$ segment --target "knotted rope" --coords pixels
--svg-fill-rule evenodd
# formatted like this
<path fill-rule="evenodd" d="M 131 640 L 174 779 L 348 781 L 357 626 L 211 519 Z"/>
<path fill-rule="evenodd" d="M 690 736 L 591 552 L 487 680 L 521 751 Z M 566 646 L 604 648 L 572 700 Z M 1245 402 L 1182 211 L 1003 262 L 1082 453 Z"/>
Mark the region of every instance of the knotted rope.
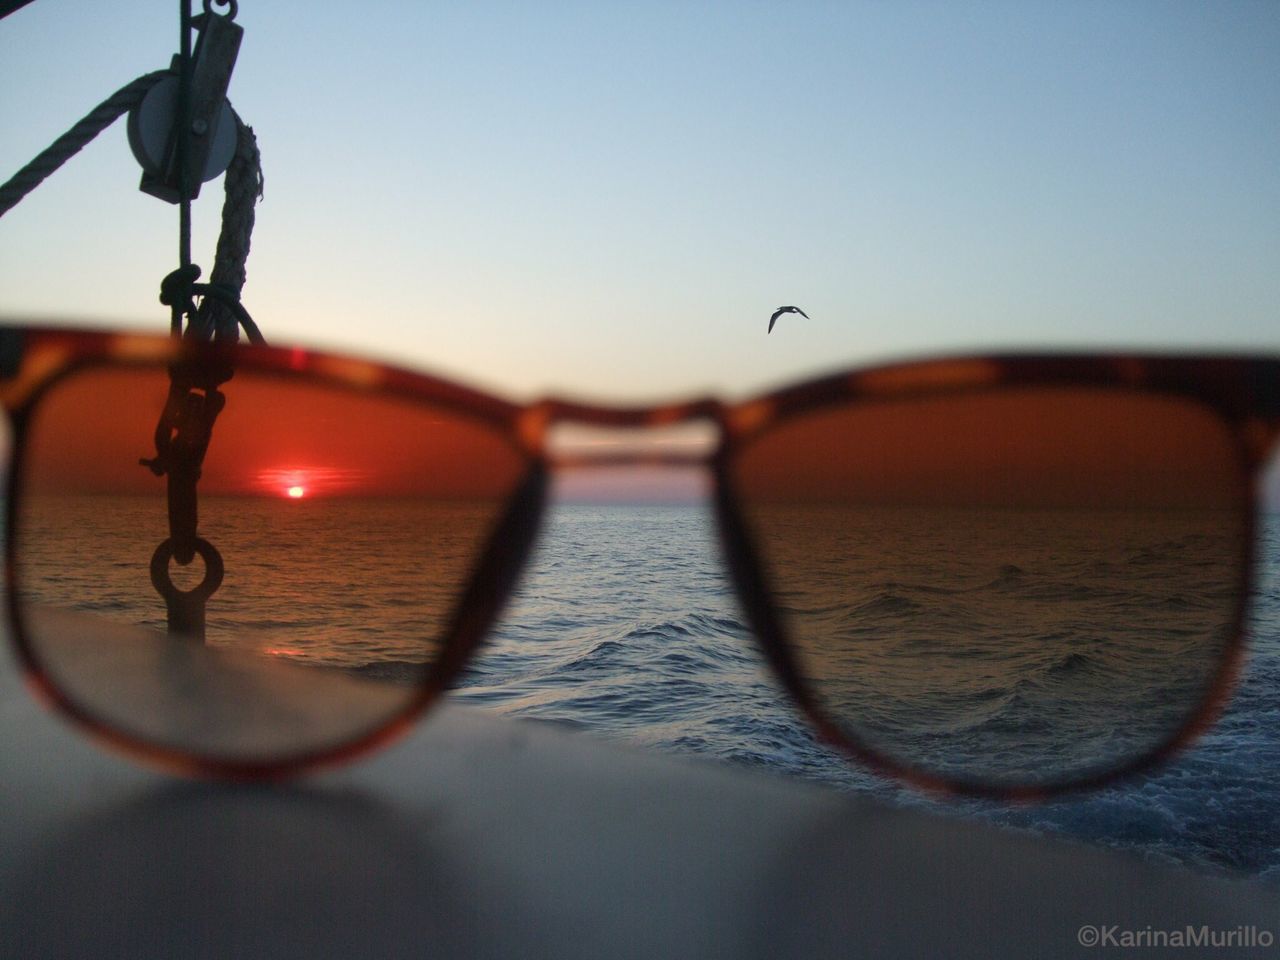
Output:
<path fill-rule="evenodd" d="M 237 327 L 243 327 L 251 342 L 263 343 L 262 334 L 238 300 L 247 277 L 246 266 L 255 219 L 255 204 L 264 192 L 259 149 L 252 129 L 232 110 L 237 130 L 237 148 L 224 177 L 223 219 L 209 284 L 197 284 L 198 269 L 174 271 L 162 285 L 161 302 L 185 308 L 193 296 L 205 296 L 198 310 L 184 311 L 189 317 L 187 336 L 203 340 L 235 340 Z M 154 85 L 172 74 L 168 70 L 152 72 L 136 79 L 102 102 L 0 187 L 0 217 L 6 213 L 121 116 L 137 106 Z"/>
<path fill-rule="evenodd" d="M 256 136 L 232 109 L 237 128 L 237 148 L 224 177 L 224 198 L 221 229 L 216 249 L 214 265 L 208 284 L 198 284 L 199 267 L 181 268 L 167 277 L 168 290 L 162 285 L 162 302 L 186 304 L 196 294 L 204 297 L 198 310 L 188 313 L 187 337 L 200 340 L 235 341 L 238 327 L 243 328 L 250 342 L 262 345 L 265 341 L 256 324 L 240 303 L 240 295 L 247 278 L 246 267 L 255 220 L 255 203 L 262 196 L 264 182 Z"/>

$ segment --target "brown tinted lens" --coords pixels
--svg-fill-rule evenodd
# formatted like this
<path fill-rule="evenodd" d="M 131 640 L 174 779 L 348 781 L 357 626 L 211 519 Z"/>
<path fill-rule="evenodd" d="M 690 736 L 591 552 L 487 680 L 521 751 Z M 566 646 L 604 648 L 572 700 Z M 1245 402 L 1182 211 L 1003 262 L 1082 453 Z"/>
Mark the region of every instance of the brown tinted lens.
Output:
<path fill-rule="evenodd" d="M 165 370 L 94 369 L 62 379 L 40 400 L 30 420 L 20 468 L 14 568 L 20 614 L 32 653 L 64 694 L 100 722 L 136 738 L 212 758 L 266 763 L 333 749 L 376 730 L 408 705 L 437 657 L 464 584 L 522 473 L 524 460 L 494 427 L 445 409 L 240 370 L 222 389 L 227 404 L 216 420 L 199 484 L 199 535 L 220 554 L 226 576 L 205 603 L 206 642 L 168 635 L 166 603 L 152 583 L 152 557 L 169 535 L 165 479 L 138 462 L 156 455 L 153 434 L 170 386 Z M 162 550 L 157 572 L 184 593 L 209 586 L 210 551 L 183 566 Z"/>
<path fill-rule="evenodd" d="M 1223 422 L 1191 401 L 1119 390 L 1043 388 L 919 400 L 867 401 L 823 409 L 785 421 L 748 446 L 733 464 L 732 476 L 801 677 L 824 714 L 847 736 L 893 762 L 928 774 L 1000 787 L 1045 785 L 1087 778 L 1137 761 L 1166 744 L 1199 712 L 1216 680 L 1237 625 L 1248 518 L 1242 460 Z"/>

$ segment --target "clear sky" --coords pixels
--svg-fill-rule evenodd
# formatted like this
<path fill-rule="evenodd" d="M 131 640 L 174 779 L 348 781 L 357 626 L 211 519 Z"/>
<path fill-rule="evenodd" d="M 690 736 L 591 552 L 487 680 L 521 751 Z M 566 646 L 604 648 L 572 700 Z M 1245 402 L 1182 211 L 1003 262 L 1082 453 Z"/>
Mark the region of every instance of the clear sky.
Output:
<path fill-rule="evenodd" d="M 259 136 L 267 179 L 243 298 L 270 340 L 340 347 L 453 375 L 520 399 L 549 389 L 600 399 L 665 399 L 710 389 L 736 396 L 838 366 L 893 357 L 1014 347 L 1280 348 L 1280 3 L 948 3 L 300 3 L 241 0 L 238 21 L 247 29 L 230 98 Z M 156 300 L 159 279 L 176 265 L 177 209 L 139 192 L 122 120 L 0 222 L 0 315 L 104 321 L 163 331 L 168 318 Z M 165 66 L 178 45 L 175 2 L 39 0 L 0 22 L 0 177 L 7 177 L 107 94 L 142 73 Z M 195 261 L 211 267 L 221 196 L 210 184 L 195 208 Z M 779 304 L 800 304 L 813 318 L 783 317 L 766 337 L 767 316 Z"/>

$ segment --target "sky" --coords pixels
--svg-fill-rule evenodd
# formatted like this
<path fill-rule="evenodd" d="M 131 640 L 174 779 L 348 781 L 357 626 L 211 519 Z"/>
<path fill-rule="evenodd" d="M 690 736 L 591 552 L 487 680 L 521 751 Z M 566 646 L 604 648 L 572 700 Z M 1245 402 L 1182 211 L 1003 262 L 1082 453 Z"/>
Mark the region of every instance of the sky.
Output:
<path fill-rule="evenodd" d="M 840 367 L 898 358 L 1007 349 L 1280 349 L 1280 3 L 887 3 L 299 3 L 241 0 L 237 20 L 246 31 L 229 98 L 259 138 L 266 180 L 243 299 L 269 340 L 346 350 L 450 376 L 518 400 L 549 392 L 596 400 L 665 401 L 710 391 L 735 398 Z M 139 173 L 120 121 L 0 221 L 0 316 L 165 331 L 168 317 L 156 300 L 159 280 L 177 265 L 177 209 L 136 190 Z M 107 95 L 141 74 L 164 67 L 178 47 L 176 3 L 38 0 L 0 22 L 0 177 L 7 177 Z M 211 268 L 222 192 L 214 182 L 195 205 L 194 261 Z M 811 319 L 788 315 L 767 335 L 768 315 L 780 304 L 799 304 Z"/>

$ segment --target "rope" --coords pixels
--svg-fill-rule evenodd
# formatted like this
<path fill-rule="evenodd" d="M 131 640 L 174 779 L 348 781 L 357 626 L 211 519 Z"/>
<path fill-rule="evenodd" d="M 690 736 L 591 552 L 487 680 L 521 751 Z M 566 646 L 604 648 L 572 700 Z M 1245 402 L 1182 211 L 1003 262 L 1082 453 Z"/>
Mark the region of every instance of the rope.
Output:
<path fill-rule="evenodd" d="M 209 285 L 193 285 L 193 293 L 205 293 L 205 298 L 189 323 L 187 335 L 204 340 L 233 341 L 237 338 L 237 327 L 243 327 L 250 342 L 265 343 L 257 327 L 238 301 L 247 276 L 246 267 L 255 220 L 255 203 L 263 194 L 263 177 L 259 150 L 253 130 L 232 110 L 237 129 L 237 149 L 225 174 L 222 222 Z"/>
<path fill-rule="evenodd" d="M 0 187 L 0 217 L 8 211 L 119 117 L 133 108 L 158 81 L 172 74 L 166 70 L 150 73 L 138 78 L 119 90 L 100 104 Z"/>

